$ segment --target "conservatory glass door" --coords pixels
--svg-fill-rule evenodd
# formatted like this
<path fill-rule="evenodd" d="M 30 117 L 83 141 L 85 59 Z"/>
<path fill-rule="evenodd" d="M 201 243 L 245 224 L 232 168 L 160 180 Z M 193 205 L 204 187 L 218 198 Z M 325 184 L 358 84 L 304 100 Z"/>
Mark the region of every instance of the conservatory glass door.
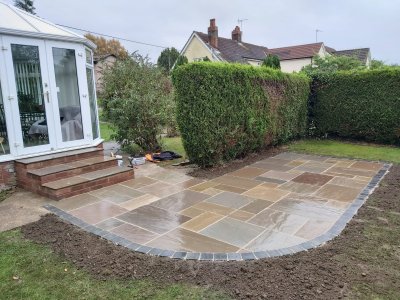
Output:
<path fill-rule="evenodd" d="M 61 42 L 54 42 L 46 41 L 47 59 L 49 66 L 49 74 L 55 74 L 50 77 L 50 87 L 55 91 L 52 95 L 55 123 L 55 127 L 57 143 L 58 148 L 65 148 L 85 145 L 89 143 L 88 134 L 90 128 L 88 108 L 89 110 L 86 81 L 84 54 L 83 46 L 79 45 L 73 45 Z"/>
<path fill-rule="evenodd" d="M 14 75 L 14 80 L 9 80 L 11 95 L 13 113 L 18 115 L 19 122 L 14 124 L 17 133 L 15 146 L 18 155 L 27 154 L 31 154 L 48 151 L 54 149 L 55 136 L 53 126 L 52 108 L 49 83 L 47 70 L 46 55 L 44 42 L 37 40 L 33 40 L 13 37 L 5 40 L 8 52 L 7 54 L 8 72 L 9 76 Z"/>

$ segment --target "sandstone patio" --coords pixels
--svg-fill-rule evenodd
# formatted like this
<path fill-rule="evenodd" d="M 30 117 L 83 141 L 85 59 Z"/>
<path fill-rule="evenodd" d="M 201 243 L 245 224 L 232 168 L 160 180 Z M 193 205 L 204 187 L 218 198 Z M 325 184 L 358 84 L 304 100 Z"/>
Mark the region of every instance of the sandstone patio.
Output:
<path fill-rule="evenodd" d="M 178 172 L 149 164 L 138 168 L 134 179 L 56 202 L 46 208 L 67 220 L 93 233 L 134 250 L 155 255 L 192 259 L 252 259 L 273 254 L 285 254 L 313 247 L 338 234 L 384 175 L 389 166 L 382 163 L 352 160 L 292 153 L 287 152 L 258 162 L 220 177 L 208 181 L 194 178 Z M 282 249 L 293 249 L 286 252 Z M 318 240 L 322 235 L 326 238 Z"/>

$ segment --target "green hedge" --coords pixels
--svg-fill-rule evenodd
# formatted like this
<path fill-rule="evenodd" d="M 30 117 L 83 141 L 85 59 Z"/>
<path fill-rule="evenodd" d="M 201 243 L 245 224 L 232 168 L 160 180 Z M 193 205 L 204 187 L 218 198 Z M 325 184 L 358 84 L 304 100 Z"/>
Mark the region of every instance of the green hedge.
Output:
<path fill-rule="evenodd" d="M 314 101 L 312 114 L 315 122 L 316 130 L 318 134 L 328 134 L 340 137 L 359 139 L 382 143 L 399 144 L 400 138 L 400 68 L 391 68 L 384 69 L 334 73 L 322 79 L 315 78 Z"/>
<path fill-rule="evenodd" d="M 173 82 L 176 90 L 177 108 L 177 119 L 185 149 L 191 161 L 201 166 L 208 166 L 233 159 L 261 149 L 266 146 L 286 141 L 290 139 L 304 135 L 307 125 L 307 101 L 310 90 L 310 80 L 304 75 L 285 74 L 280 71 L 264 67 L 254 67 L 235 64 L 213 63 L 202 62 L 189 64 L 176 68 L 173 74 Z"/>

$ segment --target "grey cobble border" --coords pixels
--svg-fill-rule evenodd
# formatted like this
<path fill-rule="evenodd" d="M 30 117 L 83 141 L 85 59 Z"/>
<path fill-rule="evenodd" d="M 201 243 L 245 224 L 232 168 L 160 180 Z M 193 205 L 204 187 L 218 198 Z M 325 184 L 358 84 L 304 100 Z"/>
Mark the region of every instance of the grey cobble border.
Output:
<path fill-rule="evenodd" d="M 224 262 L 222 261 L 247 261 L 293 254 L 298 252 L 305 251 L 315 248 L 329 241 L 340 234 L 344 229 L 347 224 L 353 217 L 378 185 L 393 164 L 386 163 L 372 179 L 366 187 L 357 197 L 333 226 L 325 233 L 311 240 L 291 247 L 278 249 L 274 250 L 258 251 L 243 253 L 201 253 L 177 251 L 154 248 L 132 242 L 124 238 L 87 223 L 64 211 L 50 204 L 44 205 L 47 210 L 64 220 L 88 232 L 108 240 L 114 244 L 123 246 L 133 251 L 155 256 L 177 259 Z M 356 161 L 362 161 L 357 159 L 350 159 Z"/>

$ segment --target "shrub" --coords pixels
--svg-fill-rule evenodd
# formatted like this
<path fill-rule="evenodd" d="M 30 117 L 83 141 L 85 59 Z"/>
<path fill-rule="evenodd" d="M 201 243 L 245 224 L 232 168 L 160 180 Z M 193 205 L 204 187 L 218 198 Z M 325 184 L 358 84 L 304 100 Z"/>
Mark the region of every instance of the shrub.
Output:
<path fill-rule="evenodd" d="M 266 58 L 263 61 L 261 66 L 268 67 L 275 69 L 281 69 L 279 57 L 276 55 L 268 54 Z"/>
<path fill-rule="evenodd" d="M 314 77 L 314 89 L 312 114 L 318 133 L 335 135 L 339 137 L 352 138 L 376 142 L 394 144 L 399 144 L 400 136 L 400 68 L 390 67 L 374 70 L 337 72 L 322 78 Z"/>
<path fill-rule="evenodd" d="M 173 75 L 177 105 L 177 119 L 183 142 L 184 147 L 191 161 L 203 167 L 236 158 L 270 145 L 286 141 L 293 138 L 301 136 L 305 133 L 307 124 L 307 100 L 309 93 L 309 79 L 305 75 L 287 74 L 268 68 L 260 68 L 235 64 L 213 63 L 200 62 L 185 65 L 175 69 Z"/>
<path fill-rule="evenodd" d="M 105 70 L 103 77 L 104 88 L 101 98 L 103 99 L 101 103 L 105 117 L 115 126 L 116 130 L 114 137 L 116 140 L 124 145 L 134 143 L 141 147 L 144 151 L 152 151 L 158 148 L 158 142 L 157 138 L 161 133 L 164 127 L 173 121 L 166 119 L 166 110 L 169 115 L 174 113 L 174 109 L 172 86 L 170 79 L 160 68 L 155 67 L 148 59 L 143 57 L 138 54 L 134 54 L 130 59 L 119 61 L 111 68 Z"/>

